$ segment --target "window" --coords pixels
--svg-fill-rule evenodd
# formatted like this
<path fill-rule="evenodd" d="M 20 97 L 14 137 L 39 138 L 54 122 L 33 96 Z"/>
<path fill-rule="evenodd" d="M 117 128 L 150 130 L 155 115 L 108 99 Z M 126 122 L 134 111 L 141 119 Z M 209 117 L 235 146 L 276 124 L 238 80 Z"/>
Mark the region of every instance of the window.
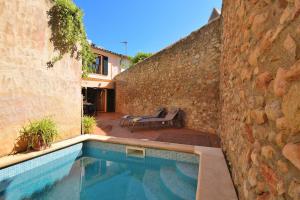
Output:
<path fill-rule="evenodd" d="M 95 62 L 93 63 L 91 69 L 92 67 L 92 72 L 95 73 L 99 73 L 100 65 L 101 57 L 99 56 L 97 56 Z"/>
<path fill-rule="evenodd" d="M 92 68 L 92 72 L 95 73 L 101 74 L 104 75 L 108 75 L 108 57 L 100 55 L 98 55 L 97 54 L 96 59 L 91 68 Z"/>
<path fill-rule="evenodd" d="M 102 74 L 104 75 L 108 75 L 108 57 L 103 56 L 102 70 Z"/>

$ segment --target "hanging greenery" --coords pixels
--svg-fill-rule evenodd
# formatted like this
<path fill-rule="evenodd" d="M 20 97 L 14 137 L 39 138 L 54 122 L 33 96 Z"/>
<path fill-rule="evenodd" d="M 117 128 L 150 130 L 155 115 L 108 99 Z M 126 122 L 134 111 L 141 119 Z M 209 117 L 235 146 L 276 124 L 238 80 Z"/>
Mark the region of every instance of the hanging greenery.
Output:
<path fill-rule="evenodd" d="M 54 4 L 52 8 L 48 11 L 49 21 L 49 25 L 52 31 L 52 34 L 50 39 L 54 45 L 54 49 L 59 52 L 59 55 L 52 59 L 53 60 L 47 63 L 48 67 L 53 67 L 54 64 L 63 57 L 64 54 L 70 53 L 72 57 L 74 57 L 77 59 L 82 59 L 82 64 L 83 76 L 86 76 L 92 63 L 95 61 L 95 57 L 90 48 L 90 44 L 88 43 L 85 28 L 83 22 L 83 12 L 74 4 L 72 0 L 52 0 Z"/>

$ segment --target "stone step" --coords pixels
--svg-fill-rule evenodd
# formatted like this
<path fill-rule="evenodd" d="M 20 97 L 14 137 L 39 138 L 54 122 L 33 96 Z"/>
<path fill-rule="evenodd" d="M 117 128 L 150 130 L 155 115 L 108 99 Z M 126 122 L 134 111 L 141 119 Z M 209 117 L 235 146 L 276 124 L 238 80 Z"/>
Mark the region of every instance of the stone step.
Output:
<path fill-rule="evenodd" d="M 176 169 L 176 167 L 171 167 L 167 166 L 169 167 L 162 167 L 160 170 L 160 175 L 162 182 L 168 190 L 170 190 L 173 194 L 181 199 L 190 200 L 194 200 L 196 196 L 196 185 L 189 182 L 183 179 L 182 178 L 178 173 Z"/>
<path fill-rule="evenodd" d="M 146 199 L 151 200 L 166 200 L 171 199 L 164 193 L 166 192 L 162 190 L 160 176 L 159 172 L 152 170 L 147 170 L 144 175 L 143 180 L 143 186 L 146 198 Z"/>
<path fill-rule="evenodd" d="M 130 180 L 127 187 L 126 194 L 126 198 L 125 196 L 124 200 L 143 200 L 148 199 L 145 197 L 143 184 L 140 179 L 134 178 L 130 178 Z"/>
<path fill-rule="evenodd" d="M 128 183 L 130 179 L 130 171 L 126 171 L 122 173 L 114 176 L 108 179 L 102 181 L 98 181 L 92 184 L 87 187 L 86 186 L 82 192 L 81 190 L 81 199 L 99 199 L 100 196 L 102 200 L 103 199 L 122 199 L 125 195 L 126 197 Z M 114 189 L 118 191 L 114 193 L 111 193 L 111 188 L 116 188 Z"/>
<path fill-rule="evenodd" d="M 189 181 L 194 184 L 197 184 L 198 174 L 199 165 L 198 164 L 194 164 L 181 162 L 177 162 L 176 165 L 177 172 L 181 175 L 182 175 L 182 178 L 187 179 L 185 180 Z"/>

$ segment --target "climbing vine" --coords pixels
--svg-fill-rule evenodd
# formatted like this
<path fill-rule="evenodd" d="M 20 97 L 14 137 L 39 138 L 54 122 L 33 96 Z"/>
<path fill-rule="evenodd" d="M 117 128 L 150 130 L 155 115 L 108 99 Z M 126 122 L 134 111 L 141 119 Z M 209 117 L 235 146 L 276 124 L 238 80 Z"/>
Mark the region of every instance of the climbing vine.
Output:
<path fill-rule="evenodd" d="M 74 4 L 72 0 L 52 0 L 54 4 L 52 8 L 48 11 L 49 21 L 48 23 L 52 31 L 52 34 L 50 39 L 53 44 L 56 51 L 60 54 L 47 63 L 48 67 L 53 67 L 55 63 L 62 58 L 64 54 L 70 53 L 73 58 L 74 56 L 77 60 L 82 59 L 82 64 L 83 76 L 86 76 L 86 74 L 89 70 L 89 68 L 95 59 L 94 55 L 91 50 L 88 42 L 86 33 L 85 28 L 83 22 L 83 12 Z"/>

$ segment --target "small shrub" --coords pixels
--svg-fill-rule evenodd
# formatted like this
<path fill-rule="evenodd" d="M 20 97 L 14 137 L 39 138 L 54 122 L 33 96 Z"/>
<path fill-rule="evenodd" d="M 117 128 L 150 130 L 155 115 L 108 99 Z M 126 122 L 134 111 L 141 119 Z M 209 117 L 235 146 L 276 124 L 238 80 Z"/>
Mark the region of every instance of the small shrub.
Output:
<path fill-rule="evenodd" d="M 84 116 L 83 119 L 83 130 L 84 134 L 92 133 L 96 125 L 96 121 L 94 117 L 88 116 Z"/>
<path fill-rule="evenodd" d="M 21 136 L 27 140 L 28 142 L 27 149 L 32 148 L 37 149 L 37 150 L 51 145 L 58 133 L 56 125 L 54 121 L 50 118 L 43 118 L 43 119 L 31 122 L 27 125 L 22 128 L 20 132 L 21 132 Z"/>
<path fill-rule="evenodd" d="M 132 65 L 137 64 L 139 62 L 140 62 L 153 55 L 154 54 L 150 53 L 138 52 L 135 56 L 130 58 L 130 59 L 132 63 Z"/>
<path fill-rule="evenodd" d="M 72 57 L 82 60 L 82 68 L 83 72 L 82 76 L 86 77 L 89 69 L 95 60 L 95 56 L 91 49 L 88 41 L 86 32 L 83 21 L 83 13 L 81 9 L 77 7 L 73 0 L 52 0 L 53 6 L 47 13 L 49 17 L 49 21 L 48 23 L 51 29 L 51 37 L 50 39 L 53 44 L 56 51 L 58 51 L 59 55 L 54 57 L 52 60 L 47 63 L 48 67 L 53 67 L 56 62 L 63 58 L 63 55 L 70 53 Z"/>

